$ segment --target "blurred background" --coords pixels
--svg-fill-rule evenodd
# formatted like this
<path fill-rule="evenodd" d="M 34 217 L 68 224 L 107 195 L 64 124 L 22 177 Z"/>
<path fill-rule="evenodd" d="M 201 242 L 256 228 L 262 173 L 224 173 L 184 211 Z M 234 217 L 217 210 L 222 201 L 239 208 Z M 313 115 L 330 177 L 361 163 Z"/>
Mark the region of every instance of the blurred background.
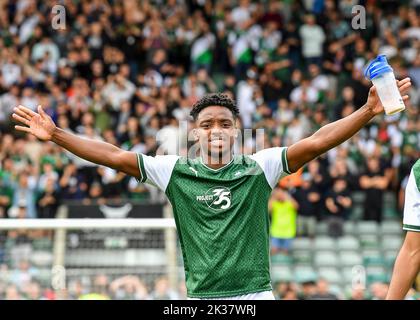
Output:
<path fill-rule="evenodd" d="M 171 211 L 163 194 L 152 186 L 138 184 L 134 178 L 80 159 L 51 143 L 40 143 L 36 138 L 15 132 L 10 117 L 13 107 L 21 104 L 34 110 L 40 103 L 59 127 L 81 136 L 105 141 L 125 149 L 150 155 L 174 153 L 178 138 L 184 133 L 178 125 L 186 120 L 192 128 L 189 112 L 193 103 L 209 92 L 224 92 L 236 99 L 241 113 L 241 129 L 264 129 L 264 147 L 288 146 L 316 131 L 321 126 L 350 114 L 365 104 L 370 84 L 363 76 L 363 66 L 379 54 L 385 54 L 398 80 L 409 76 L 413 84 L 405 111 L 393 116 L 378 116 L 350 140 L 281 181 L 273 193 L 272 224 L 272 279 L 277 299 L 385 299 L 395 257 L 403 240 L 402 223 L 404 190 L 411 167 L 420 156 L 420 18 L 420 1 L 303 0 L 261 1 L 241 0 L 68 1 L 0 0 L 0 219 L 97 218 L 139 218 L 139 226 L 128 230 L 122 226 L 111 229 L 68 229 L 3 227 L 0 231 L 0 299 L 185 299 L 182 261 L 173 227 L 149 228 L 141 226 L 141 218 L 171 218 Z M 254 134 L 244 141 L 241 152 L 253 153 L 258 142 Z M 65 10 L 64 28 L 53 27 L 58 13 L 51 10 L 56 5 Z M 406 299 L 420 299 L 420 281 L 416 281 Z"/>

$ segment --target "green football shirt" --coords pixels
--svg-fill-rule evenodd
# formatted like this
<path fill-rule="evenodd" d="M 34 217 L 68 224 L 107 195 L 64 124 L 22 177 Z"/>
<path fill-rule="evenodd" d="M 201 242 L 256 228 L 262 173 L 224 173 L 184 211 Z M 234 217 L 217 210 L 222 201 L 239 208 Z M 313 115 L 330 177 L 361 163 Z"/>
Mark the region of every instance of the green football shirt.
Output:
<path fill-rule="evenodd" d="M 280 178 L 290 173 L 288 168 L 286 147 L 267 148 L 252 155 L 235 155 L 229 163 L 216 170 L 205 165 L 201 158 L 192 159 L 171 155 L 154 157 L 138 154 L 138 161 L 140 172 L 139 180 L 144 183 L 150 183 L 164 191 L 172 205 L 183 257 L 188 297 L 196 298 L 225 297 L 272 290 L 270 277 L 269 226 L 268 201 L 272 190 Z"/>

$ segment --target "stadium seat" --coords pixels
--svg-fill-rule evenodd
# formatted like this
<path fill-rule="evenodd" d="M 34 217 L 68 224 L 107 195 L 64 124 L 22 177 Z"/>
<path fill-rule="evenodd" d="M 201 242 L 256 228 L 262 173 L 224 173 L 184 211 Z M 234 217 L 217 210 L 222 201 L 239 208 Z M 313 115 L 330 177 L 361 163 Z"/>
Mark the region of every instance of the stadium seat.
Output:
<path fill-rule="evenodd" d="M 323 236 L 327 234 L 328 230 L 328 226 L 326 222 L 324 222 L 320 221 L 322 222 L 317 222 L 316 227 L 316 235 L 319 236 Z"/>
<path fill-rule="evenodd" d="M 272 279 L 274 282 L 283 281 L 291 281 L 293 278 L 292 272 L 290 266 L 274 265 L 271 267 L 271 275 Z"/>
<path fill-rule="evenodd" d="M 365 192 L 357 191 L 353 192 L 352 193 L 352 199 L 353 203 L 358 204 L 363 204 L 364 201 L 366 196 Z"/>
<path fill-rule="evenodd" d="M 367 267 L 386 267 L 386 263 L 385 258 L 381 255 L 377 256 L 369 256 L 363 257 L 363 264 Z"/>
<path fill-rule="evenodd" d="M 314 249 L 317 250 L 335 250 L 336 246 L 336 243 L 334 239 L 330 237 L 326 236 L 318 236 L 320 237 L 316 237 L 314 241 Z"/>
<path fill-rule="evenodd" d="M 328 282 L 336 284 L 341 282 L 342 280 L 342 275 L 337 268 L 331 267 L 321 267 L 323 268 L 319 268 L 318 273 L 319 277 L 326 279 Z"/>
<path fill-rule="evenodd" d="M 310 250 L 296 250 L 292 252 L 292 254 L 294 263 L 303 264 L 311 264 L 312 262 L 312 251 Z"/>
<path fill-rule="evenodd" d="M 380 232 L 382 236 L 389 235 L 401 235 L 402 233 L 402 223 L 399 221 L 391 220 L 387 220 L 389 221 L 383 221 L 380 227 Z"/>
<path fill-rule="evenodd" d="M 361 247 L 364 249 L 379 249 L 380 247 L 380 241 L 377 235 L 375 234 L 361 234 L 363 235 L 359 235 L 359 239 Z"/>
<path fill-rule="evenodd" d="M 363 213 L 363 207 L 360 205 L 353 205 L 351 211 L 350 219 L 354 221 L 360 221 L 362 219 Z"/>
<path fill-rule="evenodd" d="M 364 262 L 370 259 L 377 259 L 383 257 L 383 254 L 381 250 L 377 249 L 366 249 L 368 250 L 363 250 L 362 254 L 363 260 Z"/>
<path fill-rule="evenodd" d="M 353 267 L 342 267 L 344 268 L 340 268 L 342 275 L 342 284 L 347 285 L 351 285 L 353 280 L 355 279 L 355 273 L 353 269 Z"/>
<path fill-rule="evenodd" d="M 51 250 L 53 246 L 52 242 L 53 241 L 49 239 L 44 237 L 45 238 L 36 239 L 31 242 L 33 243 L 31 243 L 34 250 Z"/>
<path fill-rule="evenodd" d="M 382 244 L 382 248 L 384 251 L 389 250 L 398 250 L 400 249 L 403 242 L 403 240 L 401 236 L 385 236 L 387 237 L 383 237 Z"/>
<path fill-rule="evenodd" d="M 366 277 L 368 285 L 374 282 L 384 282 L 388 283 L 390 281 L 390 277 L 389 273 L 387 273 L 385 268 L 381 267 L 367 267 L 366 270 Z"/>
<path fill-rule="evenodd" d="M 352 266 L 361 265 L 363 262 L 363 260 L 361 256 L 358 252 L 354 251 L 355 252 L 342 251 L 344 252 L 340 252 L 339 257 L 340 265 L 343 266 Z"/>
<path fill-rule="evenodd" d="M 377 234 L 379 230 L 378 223 L 375 221 L 359 221 L 357 224 L 357 233 L 360 234 Z"/>
<path fill-rule="evenodd" d="M 308 250 L 312 249 L 312 240 L 306 237 L 300 237 L 302 238 L 297 238 L 293 240 L 292 245 L 292 250 L 297 250 L 301 249 Z"/>
<path fill-rule="evenodd" d="M 395 194 L 391 192 L 385 192 L 383 202 L 383 215 L 385 219 L 394 219 L 398 217 L 399 215 L 397 208 L 397 204 Z"/>
<path fill-rule="evenodd" d="M 344 224 L 343 228 L 345 236 L 346 235 L 351 235 L 355 234 L 356 230 L 356 226 L 354 221 L 345 221 Z"/>
<path fill-rule="evenodd" d="M 315 253 L 314 258 L 314 264 L 318 267 L 337 266 L 339 262 L 338 258 L 334 251 L 320 251 Z"/>
<path fill-rule="evenodd" d="M 318 275 L 314 269 L 310 266 L 296 266 L 294 269 L 293 274 L 293 278 L 294 278 L 296 282 L 301 283 L 307 281 L 316 281 L 318 277 Z"/>
<path fill-rule="evenodd" d="M 36 276 L 33 277 L 33 281 L 34 280 L 38 281 L 41 285 L 48 286 L 51 284 L 51 269 L 50 267 L 48 268 L 39 268 L 37 273 L 36 271 Z"/>
<path fill-rule="evenodd" d="M 276 254 L 271 256 L 271 260 L 273 265 L 291 265 L 293 264 L 293 260 L 291 256 L 289 255 L 282 254 L 280 253 L 281 254 Z"/>
<path fill-rule="evenodd" d="M 38 267 L 50 267 L 53 263 L 53 254 L 49 251 L 42 251 L 38 250 L 33 252 L 30 257 L 30 262 L 34 265 Z"/>
<path fill-rule="evenodd" d="M 398 254 L 398 251 L 392 250 L 390 251 L 386 251 L 384 255 L 384 257 L 386 265 L 389 270 L 392 270 L 393 267 Z"/>
<path fill-rule="evenodd" d="M 341 251 L 344 250 L 359 250 L 360 246 L 360 244 L 356 237 L 352 236 L 345 236 L 343 237 L 338 239 L 337 244 L 337 249 Z"/>
<path fill-rule="evenodd" d="M 339 285 L 333 284 L 331 284 L 329 288 L 329 290 L 331 293 L 336 295 L 340 300 L 344 298 L 344 287 Z"/>

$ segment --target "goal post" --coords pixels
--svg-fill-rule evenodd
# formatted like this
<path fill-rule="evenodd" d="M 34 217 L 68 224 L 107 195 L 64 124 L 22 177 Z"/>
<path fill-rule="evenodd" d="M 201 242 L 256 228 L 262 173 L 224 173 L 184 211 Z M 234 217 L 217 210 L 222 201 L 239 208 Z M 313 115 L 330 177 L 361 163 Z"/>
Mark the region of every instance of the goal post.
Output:
<path fill-rule="evenodd" d="M 35 276 L 36 280 L 58 293 L 67 290 L 72 281 L 91 282 L 95 276 L 104 275 L 108 277 L 110 282 L 118 278 L 135 275 L 144 282 L 150 292 L 154 290 L 154 283 L 161 277 L 166 278 L 170 288 L 177 291 L 184 280 L 181 254 L 178 243 L 175 222 L 172 216 L 172 208 L 167 204 L 163 209 L 163 218 L 123 218 L 119 219 L 101 218 L 67 218 L 67 207 L 63 204 L 58 211 L 56 219 L 1 219 L 0 224 L 0 245 L 4 248 L 0 254 L 0 264 L 6 270 L 0 279 L 0 283 L 11 283 L 13 273 L 19 272 L 20 261 L 26 261 L 37 269 L 42 271 Z"/>

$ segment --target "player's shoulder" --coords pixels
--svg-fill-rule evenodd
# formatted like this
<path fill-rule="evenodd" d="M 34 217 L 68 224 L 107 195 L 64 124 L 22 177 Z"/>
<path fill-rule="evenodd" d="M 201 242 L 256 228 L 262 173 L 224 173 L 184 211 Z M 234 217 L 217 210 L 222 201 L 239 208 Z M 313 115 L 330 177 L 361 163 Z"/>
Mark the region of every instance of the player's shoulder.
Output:
<path fill-rule="evenodd" d="M 273 158 L 271 157 L 277 158 L 281 156 L 282 156 L 283 153 L 286 153 L 287 147 L 272 147 L 268 148 L 262 149 L 256 152 L 251 155 L 250 156 L 251 159 L 258 159 Z"/>
<path fill-rule="evenodd" d="M 192 157 L 183 156 L 179 156 L 176 162 L 175 166 L 175 170 L 182 170 L 192 168 L 196 168 L 201 167 L 202 163 L 202 162 L 199 157 L 192 158 Z"/>
<path fill-rule="evenodd" d="M 143 163 L 159 165 L 172 164 L 176 163 L 181 157 L 177 155 L 157 155 L 151 156 L 153 155 L 147 155 L 139 153 L 137 153 L 139 160 L 145 162 Z"/>
<path fill-rule="evenodd" d="M 250 156 L 251 158 L 252 159 L 262 164 L 263 163 L 278 163 L 282 168 L 285 172 L 290 173 L 289 169 L 288 168 L 287 151 L 288 147 L 273 147 L 269 148 L 263 149 L 255 153 Z"/>

